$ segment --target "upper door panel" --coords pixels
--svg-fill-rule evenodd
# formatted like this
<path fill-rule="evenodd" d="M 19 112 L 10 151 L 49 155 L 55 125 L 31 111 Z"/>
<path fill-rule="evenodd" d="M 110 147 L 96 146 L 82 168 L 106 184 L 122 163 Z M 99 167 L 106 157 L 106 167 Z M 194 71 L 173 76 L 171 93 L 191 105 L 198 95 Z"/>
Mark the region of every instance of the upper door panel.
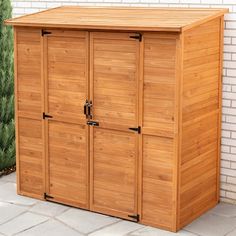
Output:
<path fill-rule="evenodd" d="M 91 91 L 93 106 L 93 120 L 99 121 L 100 126 L 105 127 L 122 128 L 133 127 L 137 125 L 137 104 L 138 74 L 139 52 L 139 40 L 129 38 L 131 34 L 125 33 L 91 33 L 91 41 L 90 45 L 91 55 L 91 62 L 90 66 L 91 76 Z"/>
<path fill-rule="evenodd" d="M 66 31 L 50 31 L 53 33 L 45 37 L 47 41 L 45 44 L 47 48 L 47 81 L 48 100 L 46 106 L 49 113 L 54 119 L 67 122 L 80 123 L 85 123 L 85 118 L 83 108 L 87 95 L 88 59 L 88 33 L 84 32 Z"/>

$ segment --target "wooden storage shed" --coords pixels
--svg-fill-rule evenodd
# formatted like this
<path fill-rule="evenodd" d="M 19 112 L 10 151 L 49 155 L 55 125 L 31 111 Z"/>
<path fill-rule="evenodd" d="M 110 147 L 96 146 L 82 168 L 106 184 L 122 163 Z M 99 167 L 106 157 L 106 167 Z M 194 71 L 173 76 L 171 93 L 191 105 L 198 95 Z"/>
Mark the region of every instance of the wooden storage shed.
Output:
<path fill-rule="evenodd" d="M 176 231 L 218 203 L 219 199 L 219 173 L 221 117 L 222 48 L 224 23 L 223 16 L 227 9 L 125 8 L 61 7 L 8 20 L 6 24 L 14 26 L 15 52 L 15 84 L 17 163 L 17 185 L 19 194 L 61 203 L 123 218 L 172 231 Z"/>

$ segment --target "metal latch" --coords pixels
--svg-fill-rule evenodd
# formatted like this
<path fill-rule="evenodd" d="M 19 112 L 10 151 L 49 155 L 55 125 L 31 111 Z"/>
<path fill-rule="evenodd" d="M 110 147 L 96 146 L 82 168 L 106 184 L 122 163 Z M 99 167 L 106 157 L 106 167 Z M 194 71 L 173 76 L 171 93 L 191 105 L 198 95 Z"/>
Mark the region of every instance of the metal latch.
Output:
<path fill-rule="evenodd" d="M 88 120 L 87 125 L 94 126 L 99 126 L 99 122 L 93 121 L 89 121 Z"/>
<path fill-rule="evenodd" d="M 86 101 L 84 105 L 84 116 L 85 114 L 87 119 L 90 118 L 91 119 L 92 118 L 91 109 L 92 105 L 92 101 L 88 101 L 86 98 Z"/>

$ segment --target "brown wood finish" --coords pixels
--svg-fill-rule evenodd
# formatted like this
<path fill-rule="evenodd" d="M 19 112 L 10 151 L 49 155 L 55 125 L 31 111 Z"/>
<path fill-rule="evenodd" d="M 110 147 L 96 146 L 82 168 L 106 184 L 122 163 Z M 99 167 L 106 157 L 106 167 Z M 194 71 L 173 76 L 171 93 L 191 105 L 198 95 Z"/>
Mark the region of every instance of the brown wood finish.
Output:
<path fill-rule="evenodd" d="M 42 99 L 41 88 L 42 84 L 41 79 L 41 51 L 40 35 L 41 31 L 36 29 L 28 30 L 20 27 L 17 31 L 17 45 L 16 49 L 17 57 L 17 76 L 18 80 L 17 87 L 17 103 L 18 115 L 21 116 L 39 119 L 41 119 L 42 105 Z"/>
<path fill-rule="evenodd" d="M 175 194 L 174 183 L 174 163 L 175 155 L 174 151 L 175 133 L 175 121 L 177 116 L 175 107 L 178 102 L 175 98 L 177 91 L 175 89 L 177 83 L 175 63 L 176 65 L 177 41 L 179 36 L 176 34 L 157 34 L 144 33 L 144 55 L 143 59 L 144 63 L 143 84 L 142 123 L 140 123 L 142 127 L 142 179 L 142 188 L 141 221 L 146 224 L 157 226 L 171 230 L 175 228 L 174 218 L 176 207 L 176 200 L 173 198 Z"/>
<path fill-rule="evenodd" d="M 89 165 L 87 147 L 88 147 L 88 128 L 86 124 L 86 119 L 83 113 L 83 107 L 88 94 L 88 33 L 82 31 L 80 32 L 73 31 L 53 30 L 50 35 L 45 36 L 45 64 L 47 73 L 45 75 L 46 90 L 45 97 L 45 113 L 53 117 L 48 121 L 46 121 L 46 137 L 48 141 L 48 148 L 46 151 L 47 167 L 47 194 L 53 197 L 52 201 L 57 201 L 77 206 L 84 208 L 88 208 L 88 167 Z"/>
<path fill-rule="evenodd" d="M 42 199 L 45 193 L 53 198 L 45 199 L 135 221 L 131 216 L 139 216 L 140 223 L 173 231 L 178 230 L 215 205 L 219 199 L 219 176 L 221 108 L 221 85 L 223 29 L 223 15 L 226 9 L 194 9 L 118 8 L 90 8 L 62 7 L 6 21 L 15 26 L 15 88 L 17 175 L 17 189 L 19 194 Z M 91 118 L 84 115 L 84 106 L 86 99 L 91 102 Z M 98 126 L 88 126 L 87 121 L 99 122 Z M 140 133 L 129 129 L 140 127 Z M 43 113 L 53 117 L 43 119 Z M 42 29 L 49 34 L 42 35 Z"/>
<path fill-rule="evenodd" d="M 30 196 L 38 198 L 42 198 L 44 190 L 44 168 L 43 161 L 44 155 L 43 140 L 43 123 L 41 119 L 43 106 L 42 103 L 42 91 L 41 68 L 41 46 L 40 35 L 41 31 L 33 28 L 29 30 L 25 28 L 19 28 L 15 29 L 15 68 L 15 111 L 16 133 L 16 144 L 17 166 L 17 184 L 18 182 L 17 190 L 19 194 Z"/>
<path fill-rule="evenodd" d="M 71 123 L 55 121 L 48 121 L 49 148 L 48 146 L 49 170 L 49 177 L 48 181 L 49 187 L 48 195 L 53 196 L 53 200 L 84 208 L 88 208 L 88 175 L 87 171 L 88 167 L 87 146 L 87 141 L 88 129 L 86 125 L 71 124 Z"/>
<path fill-rule="evenodd" d="M 203 9 L 181 8 L 160 8 L 118 7 L 88 7 L 68 6 L 64 6 L 49 10 L 43 11 L 39 13 L 20 17 L 14 19 L 10 19 L 4 22 L 7 24 L 18 26 L 50 27 L 57 28 L 69 28 L 101 30 L 121 30 L 144 31 L 164 31 L 179 32 L 184 31 L 222 15 L 228 11 L 228 9 L 221 9 L 207 8 Z"/>
<path fill-rule="evenodd" d="M 220 64 L 222 60 L 220 56 L 221 52 L 221 18 L 217 18 L 188 31 L 183 34 L 184 45 L 183 52 L 183 75 L 182 120 L 182 133 L 180 179 L 179 201 L 180 207 L 178 227 L 182 227 L 190 222 L 199 215 L 216 204 L 218 200 L 218 184 L 217 184 L 219 172 L 218 165 L 219 142 L 218 129 L 219 118 L 221 115 L 219 108 L 219 86 L 221 79 L 219 72 L 221 68 Z"/>
<path fill-rule="evenodd" d="M 18 126 L 19 152 L 20 160 L 19 158 L 20 177 L 19 175 L 20 181 L 20 193 L 27 195 L 40 197 L 43 192 L 43 147 L 42 124 L 42 120 L 36 120 L 22 117 L 18 117 Z"/>
<path fill-rule="evenodd" d="M 109 213 L 124 218 L 133 219 L 127 216 L 137 214 L 137 185 L 138 135 L 128 129 L 138 126 L 137 114 L 138 112 L 138 81 L 139 59 L 139 42 L 128 37 L 135 34 L 121 33 L 91 33 L 90 38 L 90 84 L 91 82 L 90 98 L 93 102 L 92 116 L 92 120 L 99 122 L 99 127 L 91 128 L 91 169 L 91 182 L 90 203 L 93 210 L 105 213 Z"/>

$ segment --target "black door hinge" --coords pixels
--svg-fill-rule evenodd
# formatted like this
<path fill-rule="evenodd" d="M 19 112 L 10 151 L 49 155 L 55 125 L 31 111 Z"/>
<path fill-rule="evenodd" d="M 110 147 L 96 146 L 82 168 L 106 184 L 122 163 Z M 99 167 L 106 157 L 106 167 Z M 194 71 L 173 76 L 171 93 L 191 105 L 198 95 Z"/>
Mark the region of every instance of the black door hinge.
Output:
<path fill-rule="evenodd" d="M 136 128 L 128 128 L 131 130 L 136 132 L 141 133 L 141 127 L 139 126 Z"/>
<path fill-rule="evenodd" d="M 46 193 L 44 193 L 44 198 L 45 200 L 50 199 L 54 198 Z"/>
<path fill-rule="evenodd" d="M 94 126 L 99 126 L 99 122 L 93 121 L 89 121 L 88 120 L 87 125 Z"/>
<path fill-rule="evenodd" d="M 139 222 L 140 218 L 139 214 L 135 215 L 129 215 L 127 216 L 133 219 L 137 222 Z"/>
<path fill-rule="evenodd" d="M 50 34 L 51 34 L 53 33 L 48 31 L 42 30 L 41 33 L 42 36 Z"/>
<path fill-rule="evenodd" d="M 142 40 L 142 34 L 140 33 L 135 34 L 137 35 L 131 36 L 130 37 L 130 38 L 137 39 L 141 42 Z"/>
<path fill-rule="evenodd" d="M 43 119 L 49 118 L 53 118 L 53 116 L 46 114 L 45 115 L 45 111 L 43 114 Z"/>

